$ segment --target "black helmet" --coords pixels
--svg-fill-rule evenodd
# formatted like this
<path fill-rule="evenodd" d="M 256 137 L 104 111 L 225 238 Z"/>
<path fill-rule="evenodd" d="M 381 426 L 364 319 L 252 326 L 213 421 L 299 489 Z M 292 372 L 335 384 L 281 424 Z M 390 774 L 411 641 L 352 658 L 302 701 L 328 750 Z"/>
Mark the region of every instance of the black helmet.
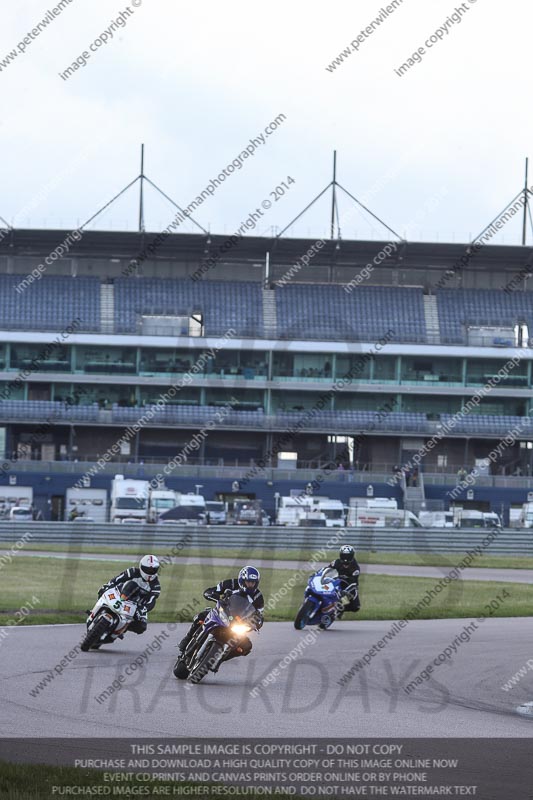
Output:
<path fill-rule="evenodd" d="M 355 551 L 353 547 L 349 545 L 343 545 L 340 549 L 339 553 L 339 557 L 342 562 L 349 562 L 355 559 Z"/>

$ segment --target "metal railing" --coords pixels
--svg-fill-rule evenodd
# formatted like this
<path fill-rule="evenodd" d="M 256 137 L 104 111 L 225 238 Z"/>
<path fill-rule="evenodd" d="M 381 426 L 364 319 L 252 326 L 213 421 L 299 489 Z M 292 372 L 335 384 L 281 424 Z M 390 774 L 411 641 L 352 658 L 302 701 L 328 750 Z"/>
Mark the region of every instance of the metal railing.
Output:
<path fill-rule="evenodd" d="M 6 543 L 18 542 L 25 535 L 25 550 L 31 550 L 33 544 L 63 544 L 66 552 L 74 553 L 83 546 L 121 546 L 138 549 L 138 553 L 156 548 L 169 555 L 177 555 L 189 548 L 211 548 L 215 556 L 222 547 L 241 549 L 248 554 L 253 551 L 299 549 L 306 554 L 315 549 L 334 550 L 346 540 L 361 552 L 433 553 L 437 554 L 462 553 L 483 543 L 491 532 L 497 535 L 488 547 L 484 544 L 484 555 L 522 555 L 533 556 L 533 537 L 530 530 L 453 529 L 337 528 L 264 527 L 258 526 L 243 527 L 233 526 L 133 525 L 78 523 L 37 522 L 26 524 L 0 523 L 0 541 Z"/>
<path fill-rule="evenodd" d="M 290 469 L 274 467 L 257 468 L 253 463 L 216 465 L 204 463 L 187 463 L 172 472 L 172 477 L 201 479 L 214 478 L 238 480 L 245 479 L 276 481 L 311 482 L 320 472 L 323 483 L 384 484 L 394 476 L 392 465 L 379 465 L 363 470 L 354 470 L 350 469 L 329 471 L 332 462 L 313 462 L 313 466 Z M 76 476 L 80 476 L 88 472 L 96 464 L 96 459 L 92 461 L 64 461 L 12 460 L 10 469 L 10 473 L 44 473 L 50 475 L 66 474 Z M 110 477 L 120 473 L 130 478 L 151 479 L 161 471 L 167 460 L 155 461 L 151 463 L 127 463 L 123 461 L 111 461 L 98 468 L 97 475 Z M 533 476 L 478 475 L 473 481 L 471 486 L 533 490 Z M 455 486 L 460 480 L 455 472 L 423 472 L 424 485 Z M 322 472 L 327 467 L 329 472 Z"/>

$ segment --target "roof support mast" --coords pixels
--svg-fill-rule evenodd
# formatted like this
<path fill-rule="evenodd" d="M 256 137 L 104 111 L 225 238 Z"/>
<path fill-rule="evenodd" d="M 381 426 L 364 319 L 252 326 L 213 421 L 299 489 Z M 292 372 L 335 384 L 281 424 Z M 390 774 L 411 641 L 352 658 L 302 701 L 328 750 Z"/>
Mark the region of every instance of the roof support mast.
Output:
<path fill-rule="evenodd" d="M 336 208 L 336 165 L 337 153 L 334 149 L 333 156 L 333 170 L 332 191 L 331 223 L 330 226 L 330 237 L 333 241 L 334 237 L 334 228 Z"/>
<path fill-rule="evenodd" d="M 337 224 L 338 228 L 337 235 L 337 239 L 340 239 L 340 233 L 337 197 L 337 187 L 342 190 L 345 194 L 373 218 L 383 226 L 400 241 L 403 241 L 402 237 L 375 214 L 366 206 L 340 184 L 336 179 L 336 151 L 334 151 L 333 166 L 333 179 L 297 216 L 276 235 L 276 239 L 281 238 L 289 228 L 305 214 L 331 187 L 332 191 L 331 221 L 330 226 L 330 236 L 331 240 L 335 240 L 335 217 L 337 217 Z"/>
<path fill-rule="evenodd" d="M 186 215 L 182 208 L 176 203 L 145 175 L 144 170 L 144 143 L 141 146 L 141 170 L 140 174 L 94 214 L 82 225 L 78 227 L 79 231 L 85 229 L 93 220 L 133 186 L 138 181 L 140 181 L 139 216 L 138 222 L 139 232 L 145 234 L 144 209 L 144 181 L 148 183 L 185 216 L 198 228 L 208 236 L 208 231 L 195 220 L 190 213 Z"/>
<path fill-rule="evenodd" d="M 139 179 L 140 177 L 140 186 L 139 209 L 139 232 L 145 232 L 144 217 L 144 207 L 143 200 L 144 180 L 145 179 L 144 172 L 144 144 L 141 144 L 141 169 Z"/>
<path fill-rule="evenodd" d="M 525 162 L 525 174 L 524 197 L 523 219 L 522 236 L 522 245 L 526 245 L 526 227 L 528 208 L 529 203 L 528 184 L 528 157 L 526 157 Z"/>

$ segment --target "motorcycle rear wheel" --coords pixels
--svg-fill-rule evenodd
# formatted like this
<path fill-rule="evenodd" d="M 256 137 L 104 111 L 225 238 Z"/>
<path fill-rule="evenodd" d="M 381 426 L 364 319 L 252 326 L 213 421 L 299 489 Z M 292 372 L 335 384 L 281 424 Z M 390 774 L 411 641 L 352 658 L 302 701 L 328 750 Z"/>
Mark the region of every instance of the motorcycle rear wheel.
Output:
<path fill-rule="evenodd" d="M 111 625 L 108 619 L 104 617 L 100 617 L 96 622 L 92 628 L 87 634 L 83 642 L 80 646 L 81 651 L 87 652 L 99 642 L 103 635 L 109 631 Z"/>
<path fill-rule="evenodd" d="M 314 603 L 310 599 L 306 599 L 300 608 L 297 614 L 294 622 L 294 626 L 297 630 L 301 630 L 307 625 L 308 621 L 312 614 L 315 608 Z"/>

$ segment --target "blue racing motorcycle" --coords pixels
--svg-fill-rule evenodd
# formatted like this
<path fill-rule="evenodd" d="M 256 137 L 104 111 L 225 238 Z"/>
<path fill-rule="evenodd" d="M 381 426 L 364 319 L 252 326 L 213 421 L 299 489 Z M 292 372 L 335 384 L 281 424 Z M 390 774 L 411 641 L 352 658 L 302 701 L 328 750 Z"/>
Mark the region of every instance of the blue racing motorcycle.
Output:
<path fill-rule="evenodd" d="M 299 630 L 303 629 L 306 625 L 318 625 L 323 629 L 329 628 L 342 610 L 342 602 L 341 598 L 342 592 L 341 580 L 337 571 L 330 567 L 325 567 L 310 576 L 304 596 L 304 601 L 297 614 L 294 623 L 294 627 Z"/>
<path fill-rule="evenodd" d="M 215 672 L 231 651 L 236 650 L 251 631 L 258 630 L 257 621 L 257 612 L 249 596 L 241 593 L 228 591 L 227 595 L 222 595 L 190 640 L 184 652 L 176 662 L 173 671 L 176 678 L 183 680 L 189 679 L 190 683 L 199 683 L 209 671 Z"/>

